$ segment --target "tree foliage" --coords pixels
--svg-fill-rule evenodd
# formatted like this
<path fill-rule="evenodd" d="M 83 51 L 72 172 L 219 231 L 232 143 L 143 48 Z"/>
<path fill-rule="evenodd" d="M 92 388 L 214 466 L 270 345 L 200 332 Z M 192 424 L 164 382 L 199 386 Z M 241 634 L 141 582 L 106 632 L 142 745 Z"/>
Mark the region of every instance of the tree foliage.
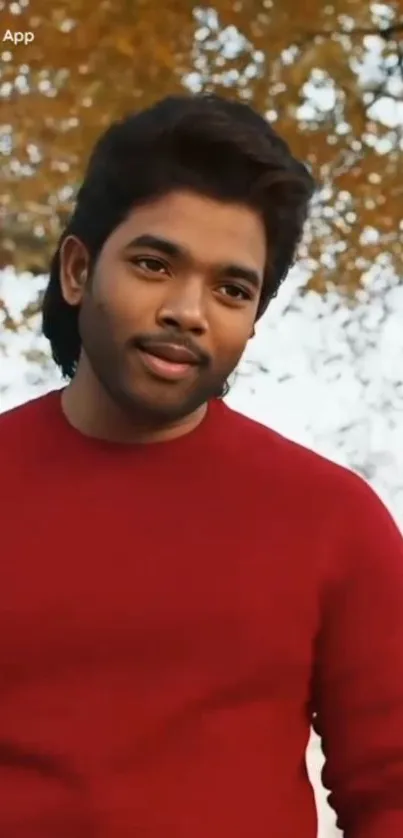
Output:
<path fill-rule="evenodd" d="M 321 186 L 301 253 L 312 273 L 308 286 L 322 293 L 332 285 L 353 296 L 368 268 L 376 264 L 403 275 L 403 0 L 383 4 L 354 0 L 308 0 L 215 0 L 215 6 L 194 6 L 190 0 L 69 0 L 0 0 L 2 31 L 33 31 L 35 38 L 30 44 L 3 42 L 0 84 L 3 114 L 1 140 L 3 159 L 4 224 L 0 245 L 0 266 L 13 265 L 17 271 L 45 272 L 93 143 L 110 121 L 171 92 L 187 89 L 210 90 L 249 101 L 270 119 L 289 142 L 295 154 L 308 161 Z"/>

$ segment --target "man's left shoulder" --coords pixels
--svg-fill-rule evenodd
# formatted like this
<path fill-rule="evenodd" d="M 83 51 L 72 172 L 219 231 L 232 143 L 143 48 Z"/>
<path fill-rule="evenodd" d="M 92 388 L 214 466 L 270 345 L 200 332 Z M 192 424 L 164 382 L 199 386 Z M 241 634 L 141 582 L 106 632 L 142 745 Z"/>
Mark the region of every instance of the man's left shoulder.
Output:
<path fill-rule="evenodd" d="M 345 493 L 350 497 L 355 495 L 357 499 L 375 495 L 374 491 L 364 478 L 347 466 L 338 463 L 308 447 L 283 435 L 279 432 L 228 407 L 227 419 L 233 430 L 230 436 L 237 442 L 236 449 L 239 461 L 256 473 L 294 485 L 298 484 L 304 491 L 313 491 L 316 495 L 318 491 Z"/>

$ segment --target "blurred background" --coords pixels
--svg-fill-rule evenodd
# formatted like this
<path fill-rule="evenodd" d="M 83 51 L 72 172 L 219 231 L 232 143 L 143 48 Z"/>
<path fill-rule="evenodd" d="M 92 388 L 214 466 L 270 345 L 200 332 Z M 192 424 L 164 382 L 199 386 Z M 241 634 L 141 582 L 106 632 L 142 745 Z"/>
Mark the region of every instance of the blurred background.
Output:
<path fill-rule="evenodd" d="M 112 120 L 176 91 L 213 91 L 254 104 L 289 142 L 294 153 L 307 162 L 321 185 L 296 265 L 262 321 L 236 373 L 227 401 L 231 406 L 360 473 L 373 485 L 401 526 L 403 522 L 403 58 L 403 0 L 382 3 L 353 0 L 216 0 L 212 6 L 185 0 L 49 0 L 0 0 L 1 192 L 0 283 L 0 412 L 63 384 L 50 359 L 47 344 L 40 335 L 39 308 L 51 254 L 66 221 L 89 153 L 97 137 Z M 319 776 L 322 759 L 319 742 L 313 738 L 307 757 L 320 813 L 320 838 L 338 836 Z M 34 33 L 29 43 L 11 41 L 9 33 Z"/>

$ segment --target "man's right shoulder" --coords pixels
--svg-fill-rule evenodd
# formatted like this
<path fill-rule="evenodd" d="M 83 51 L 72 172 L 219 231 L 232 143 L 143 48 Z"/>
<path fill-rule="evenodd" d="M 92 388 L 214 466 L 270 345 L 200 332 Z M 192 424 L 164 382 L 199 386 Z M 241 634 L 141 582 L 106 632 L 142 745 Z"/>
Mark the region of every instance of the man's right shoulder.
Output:
<path fill-rule="evenodd" d="M 11 450 L 22 450 L 30 440 L 38 442 L 42 431 L 46 431 L 51 421 L 52 409 L 58 397 L 57 391 L 53 391 L 35 398 L 26 403 L 11 408 L 0 414 L 0 456 Z"/>

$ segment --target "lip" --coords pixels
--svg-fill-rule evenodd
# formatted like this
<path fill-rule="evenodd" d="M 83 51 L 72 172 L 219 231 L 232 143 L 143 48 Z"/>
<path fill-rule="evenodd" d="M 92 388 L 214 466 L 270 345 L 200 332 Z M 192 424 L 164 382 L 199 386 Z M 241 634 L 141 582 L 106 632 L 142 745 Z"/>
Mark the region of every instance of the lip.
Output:
<path fill-rule="evenodd" d="M 142 351 L 153 356 L 172 363 L 179 364 L 194 365 L 199 363 L 199 360 L 195 353 L 185 347 L 172 343 L 168 343 L 164 344 L 160 343 L 152 345 L 151 343 L 140 347 L 140 351 Z"/>
<path fill-rule="evenodd" d="M 146 368 L 157 377 L 161 379 L 174 381 L 186 378 L 192 373 L 195 368 L 195 361 L 189 362 L 179 362 L 170 360 L 163 358 L 145 350 L 139 349 L 138 352 L 141 359 Z"/>

